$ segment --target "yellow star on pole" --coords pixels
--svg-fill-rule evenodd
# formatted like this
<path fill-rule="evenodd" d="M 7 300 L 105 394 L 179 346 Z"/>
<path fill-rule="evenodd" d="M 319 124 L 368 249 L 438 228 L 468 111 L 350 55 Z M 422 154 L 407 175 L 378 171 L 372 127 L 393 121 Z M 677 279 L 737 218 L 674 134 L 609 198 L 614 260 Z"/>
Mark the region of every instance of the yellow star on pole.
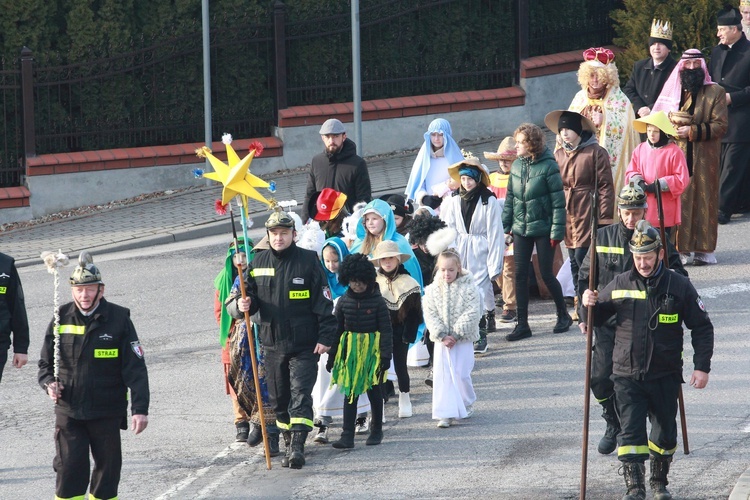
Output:
<path fill-rule="evenodd" d="M 214 156 L 206 146 L 198 151 L 198 155 L 207 157 L 215 172 L 203 174 L 203 177 L 217 181 L 222 183 L 224 187 L 222 193 L 222 203 L 227 204 L 237 195 L 243 195 L 243 201 L 248 197 L 267 204 L 271 203 L 255 188 L 266 188 L 270 186 L 267 182 L 250 173 L 249 169 L 256 153 L 254 149 L 241 160 L 229 142 L 226 146 L 228 165 Z"/>

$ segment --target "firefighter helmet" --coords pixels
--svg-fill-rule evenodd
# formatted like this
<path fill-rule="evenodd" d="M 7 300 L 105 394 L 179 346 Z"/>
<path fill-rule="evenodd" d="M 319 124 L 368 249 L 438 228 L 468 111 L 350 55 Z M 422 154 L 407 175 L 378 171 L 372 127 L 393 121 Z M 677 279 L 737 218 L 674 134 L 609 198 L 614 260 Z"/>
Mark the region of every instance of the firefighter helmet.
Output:
<path fill-rule="evenodd" d="M 103 284 L 100 271 L 93 263 L 93 258 L 88 251 L 82 251 L 79 256 L 79 262 L 72 274 L 69 281 L 72 286 L 79 286 L 95 284 Z"/>
<path fill-rule="evenodd" d="M 631 180 L 629 183 L 622 188 L 617 198 L 618 208 L 621 209 L 646 209 L 647 207 L 646 194 L 640 185 Z"/>
<path fill-rule="evenodd" d="M 270 229 L 280 227 L 295 229 L 294 221 L 286 212 L 279 210 L 275 210 L 271 215 L 265 223 L 266 229 Z"/>
<path fill-rule="evenodd" d="M 654 251 L 658 251 L 661 246 L 661 239 L 658 231 L 645 220 L 640 220 L 637 224 L 629 244 L 629 248 L 633 254 L 642 254 Z"/>

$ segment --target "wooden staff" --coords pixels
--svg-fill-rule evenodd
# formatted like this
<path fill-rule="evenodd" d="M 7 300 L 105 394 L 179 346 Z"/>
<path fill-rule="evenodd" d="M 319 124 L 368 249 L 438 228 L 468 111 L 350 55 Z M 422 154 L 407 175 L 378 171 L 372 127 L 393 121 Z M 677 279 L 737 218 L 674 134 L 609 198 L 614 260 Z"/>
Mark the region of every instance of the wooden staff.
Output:
<path fill-rule="evenodd" d="M 263 407 L 263 401 L 259 377 L 258 366 L 255 351 L 255 339 L 254 330 L 251 326 L 249 311 L 245 311 L 244 316 L 249 345 L 256 397 L 256 402 L 260 420 L 264 451 L 266 461 L 267 469 L 271 471 L 271 459 Z M 242 298 L 246 300 L 247 296 L 243 276 L 243 271 L 242 264 L 247 262 L 246 257 L 243 259 L 239 249 L 238 239 L 235 224 L 233 210 L 229 204 L 232 227 L 234 249 L 235 247 L 234 263 L 237 269 L 241 294 Z M 245 240 L 245 246 L 249 242 Z"/>
<path fill-rule="evenodd" d="M 655 194 L 657 202 L 660 234 L 664 251 L 664 267 L 669 270 L 669 248 L 667 242 L 665 229 L 664 216 L 661 191 L 661 185 L 658 178 L 654 181 L 655 187 Z M 678 392 L 678 404 L 683 441 L 683 448 L 686 455 L 690 453 L 689 449 L 687 427 L 682 387 L 681 383 Z"/>
<path fill-rule="evenodd" d="M 588 445 L 589 435 L 590 405 L 590 385 L 592 358 L 593 332 L 593 321 L 594 307 L 587 307 L 586 330 L 586 358 L 584 388 L 584 416 L 582 449 L 580 495 L 581 500 L 585 500 L 586 492 Z M 589 279 L 588 288 L 592 291 L 596 289 L 597 273 L 597 258 L 596 245 L 598 221 L 598 189 L 595 187 L 591 194 L 591 234 L 589 252 L 590 263 L 589 266 Z"/>

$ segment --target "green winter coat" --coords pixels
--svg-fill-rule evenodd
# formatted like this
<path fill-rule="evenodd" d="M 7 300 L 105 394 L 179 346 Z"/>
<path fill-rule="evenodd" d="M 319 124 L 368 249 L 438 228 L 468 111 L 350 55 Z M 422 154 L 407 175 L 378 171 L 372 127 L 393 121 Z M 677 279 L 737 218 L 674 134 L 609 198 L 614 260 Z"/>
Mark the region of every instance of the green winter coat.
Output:
<path fill-rule="evenodd" d="M 512 164 L 502 217 L 504 232 L 527 237 L 546 237 L 560 241 L 564 239 L 566 218 L 563 188 L 559 167 L 549 149 L 546 149 L 527 165 L 519 157 Z"/>

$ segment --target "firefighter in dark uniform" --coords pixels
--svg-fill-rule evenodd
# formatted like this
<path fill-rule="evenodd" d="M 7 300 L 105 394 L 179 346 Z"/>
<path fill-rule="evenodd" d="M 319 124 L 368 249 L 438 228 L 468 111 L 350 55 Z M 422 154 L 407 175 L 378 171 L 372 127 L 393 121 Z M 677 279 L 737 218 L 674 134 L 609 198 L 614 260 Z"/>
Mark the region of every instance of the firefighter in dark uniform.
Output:
<path fill-rule="evenodd" d="M 595 280 L 597 289 L 602 289 L 619 274 L 632 269 L 634 261 L 628 245 L 638 221 L 643 220 L 648 207 L 644 190 L 637 183 L 631 182 L 622 188 L 617 198 L 619 222 L 598 229 L 596 242 L 597 264 Z M 621 429 L 615 408 L 614 386 L 610 377 L 612 373 L 612 351 L 614 347 L 616 321 L 616 317 L 612 316 L 600 326 L 595 327 L 594 334 L 595 344 L 593 348 L 590 385 L 593 394 L 602 407 L 602 416 L 607 423 L 606 430 L 598 445 L 598 452 L 602 454 L 612 453 L 616 448 L 617 443 L 616 438 Z M 667 242 L 670 268 L 683 276 L 688 276 L 683 266 L 678 253 L 671 243 Z M 579 290 L 585 290 L 589 284 L 591 247 L 582 263 L 579 273 Z M 586 333 L 586 317 L 581 311 L 579 326 L 584 334 Z"/>
<path fill-rule="evenodd" d="M 13 352 L 12 365 L 19 369 L 27 363 L 28 358 L 27 351 L 29 344 L 29 328 L 22 285 L 13 258 L 0 252 L 0 381 L 8 355 L 8 351 L 12 342 Z"/>
<path fill-rule="evenodd" d="M 683 323 L 691 332 L 694 370 L 689 384 L 698 389 L 704 388 L 708 383 L 714 340 L 713 326 L 702 301 L 689 279 L 665 268 L 662 261 L 664 253 L 658 232 L 646 221 L 639 221 L 629 245 L 633 256 L 633 269 L 618 275 L 600 293 L 586 289 L 582 301 L 586 307 L 594 307 L 594 322 L 597 327 L 616 313 L 616 332 L 613 356 L 613 377 L 617 410 L 622 428 L 618 438 L 618 458 L 622 463 L 627 492 L 623 500 L 646 499 L 644 461 L 650 457 L 651 473 L 649 482 L 655 499 L 662 500 L 673 498 L 666 488 L 670 464 L 677 445 L 677 430 L 676 419 L 678 394 L 682 378 Z M 646 417 L 651 421 L 651 433 L 647 434 Z"/>
<path fill-rule="evenodd" d="M 313 409 L 312 390 L 316 380 L 319 355 L 329 350 L 336 334 L 337 322 L 332 313 L 333 306 L 326 276 L 316 253 L 299 247 L 294 243 L 295 232 L 293 219 L 283 211 L 275 211 L 265 223 L 270 249 L 257 254 L 246 270 L 244 276 L 247 298 L 243 299 L 237 295 L 230 296 L 226 302 L 227 311 L 236 319 L 243 318 L 246 310 L 253 316 L 253 322 L 259 325 L 260 339 L 265 351 L 265 370 L 271 405 L 274 409 L 278 428 L 282 430 L 286 447 L 286 451 L 281 463 L 283 467 L 300 468 L 305 464 L 304 445 L 308 433 L 313 427 Z M 275 440 L 278 448 L 278 435 L 270 434 L 268 440 Z"/>
<path fill-rule="evenodd" d="M 148 425 L 149 388 L 147 371 L 140 343 L 127 309 L 109 302 L 103 298 L 104 288 L 100 273 L 88 252 L 82 252 L 71 279 L 73 301 L 59 308 L 59 378 L 55 380 L 54 319 L 47 328 L 39 362 L 38 382 L 55 403 L 55 438 L 56 455 L 52 465 L 57 474 L 55 499 L 76 499 L 85 497 L 90 475 L 89 449 L 95 464 L 90 484 L 90 499 L 117 499 L 122 462 L 120 432 L 127 429 L 128 388 L 130 392 L 132 429 L 137 435 Z"/>

